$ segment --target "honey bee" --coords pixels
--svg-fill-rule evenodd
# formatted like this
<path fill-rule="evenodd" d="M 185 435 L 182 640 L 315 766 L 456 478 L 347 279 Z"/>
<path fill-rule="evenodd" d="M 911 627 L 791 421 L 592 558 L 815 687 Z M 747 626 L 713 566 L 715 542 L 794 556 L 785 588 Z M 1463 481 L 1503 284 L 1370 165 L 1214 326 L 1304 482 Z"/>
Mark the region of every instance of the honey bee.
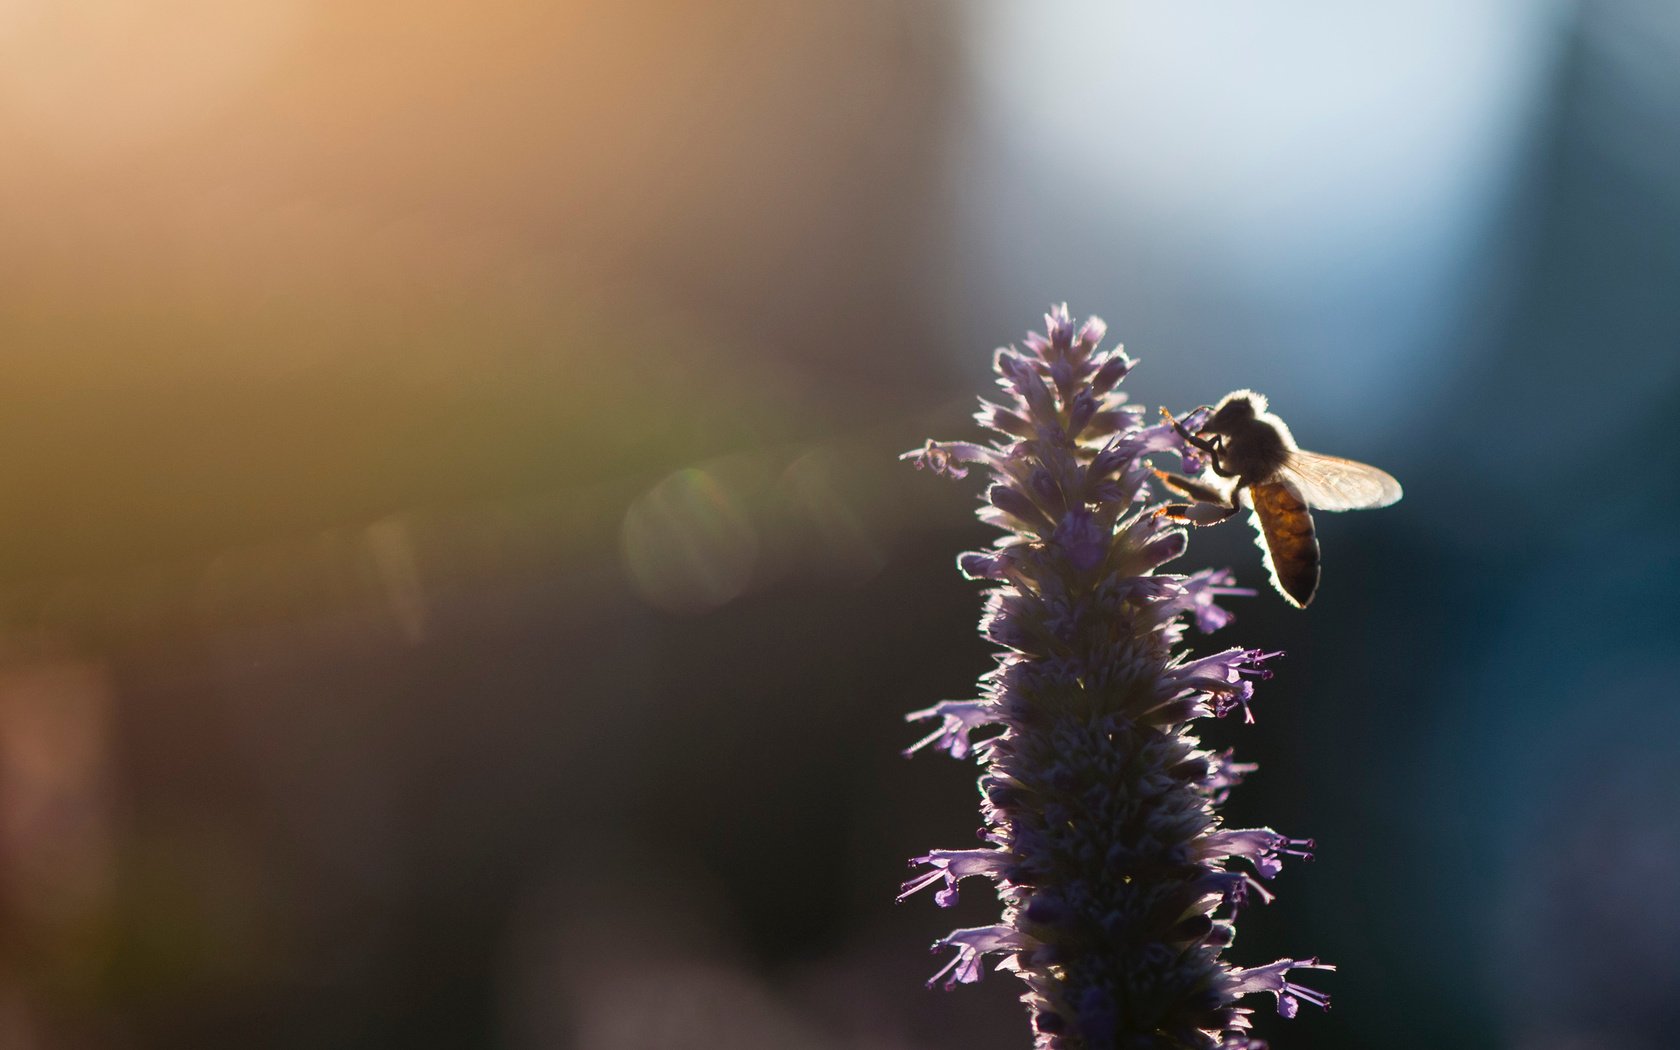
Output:
<path fill-rule="evenodd" d="M 1213 525 L 1234 515 L 1245 501 L 1253 510 L 1253 519 L 1274 587 L 1289 603 L 1304 609 L 1314 596 L 1320 577 L 1320 554 L 1310 509 L 1337 511 L 1385 507 L 1402 498 L 1401 485 L 1388 473 L 1367 464 L 1299 449 L 1284 421 L 1267 411 L 1267 399 L 1251 391 L 1239 389 L 1223 398 L 1195 433 L 1163 410 L 1183 438 L 1207 454 L 1213 474 L 1236 482 L 1226 490 L 1211 482 L 1155 471 L 1169 489 L 1195 502 L 1167 505 L 1157 513 L 1197 526 Z"/>

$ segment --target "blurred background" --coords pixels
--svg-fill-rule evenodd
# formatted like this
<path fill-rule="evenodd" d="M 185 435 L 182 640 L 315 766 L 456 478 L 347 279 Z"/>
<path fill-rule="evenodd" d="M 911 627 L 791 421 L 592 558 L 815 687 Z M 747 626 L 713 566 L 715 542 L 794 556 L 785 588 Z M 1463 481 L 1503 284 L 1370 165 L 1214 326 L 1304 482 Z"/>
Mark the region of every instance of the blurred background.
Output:
<path fill-rule="evenodd" d="M 1235 962 L 1322 954 L 1335 1010 L 1259 1023 L 1277 1047 L 1670 1047 L 1680 1024 L 1680 631 L 1680 12 L 1661 0 L 1212 4 L 713 0 L 709 3 L 13 0 L 0 6 L 0 1002 L 0 1047 L 39 1050 L 202 1046 L 1006 1050 L 1030 1043 L 1013 979 L 930 993 L 932 939 L 994 913 L 981 890 L 952 912 L 892 900 L 909 855 L 974 841 L 974 769 L 933 754 L 905 762 L 903 711 L 966 695 L 990 660 L 973 630 L 982 595 L 952 564 L 989 534 L 971 518 L 979 486 L 920 475 L 894 457 L 927 437 L 970 438 L 993 347 L 1020 337 L 1053 301 L 1101 315 L 1142 364 L 1127 384 L 1135 400 L 1186 408 L 1246 385 L 1266 392 L 1304 445 L 1387 467 L 1408 491 L 1396 509 L 1320 520 L 1327 575 L 1308 615 L 1263 592 L 1206 645 L 1286 649 L 1253 725 L 1208 728 L 1262 768 L 1232 801 L 1231 819 L 1318 838 L 1319 858 L 1280 877 L 1278 902 L 1245 918 Z M 1223 564 L 1265 587 L 1249 531 L 1240 524 L 1197 534 L 1186 567 Z"/>

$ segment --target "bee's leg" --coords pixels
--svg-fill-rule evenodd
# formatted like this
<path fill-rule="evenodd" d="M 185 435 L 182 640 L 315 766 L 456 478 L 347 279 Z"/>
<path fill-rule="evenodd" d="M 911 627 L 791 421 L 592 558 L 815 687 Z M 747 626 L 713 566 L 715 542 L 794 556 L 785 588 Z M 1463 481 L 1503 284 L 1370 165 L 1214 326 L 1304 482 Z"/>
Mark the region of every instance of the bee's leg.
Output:
<path fill-rule="evenodd" d="M 1208 452 L 1210 465 L 1213 471 L 1221 477 L 1230 478 L 1240 477 L 1239 472 L 1227 470 L 1223 465 L 1220 459 L 1220 455 L 1223 450 L 1223 439 L 1216 436 L 1213 440 L 1202 447 Z"/>
<path fill-rule="evenodd" d="M 1161 412 L 1179 435 L 1187 442 L 1210 453 L 1215 451 L 1211 442 L 1192 433 L 1166 408 L 1162 407 Z"/>
<path fill-rule="evenodd" d="M 1171 504 L 1160 507 L 1154 512 L 1158 516 L 1200 527 L 1214 525 L 1228 519 L 1237 512 L 1237 507 L 1219 503 L 1199 503 L 1189 504 Z"/>
<path fill-rule="evenodd" d="M 1152 471 L 1169 491 L 1202 503 L 1227 503 L 1229 497 L 1214 487 L 1184 476 L 1159 470 Z"/>
<path fill-rule="evenodd" d="M 1157 515 L 1198 526 L 1214 525 L 1234 515 L 1238 509 L 1234 493 L 1229 496 L 1213 487 L 1183 476 L 1155 470 L 1155 474 L 1169 490 L 1195 501 L 1188 504 L 1170 504 L 1157 509 Z"/>
<path fill-rule="evenodd" d="M 1218 476 L 1230 478 L 1239 476 L 1236 472 L 1227 471 L 1220 462 L 1221 440 L 1217 434 L 1211 439 L 1202 437 L 1191 432 L 1180 423 L 1164 406 L 1162 412 L 1178 434 L 1188 443 L 1208 454 L 1213 469 Z"/>

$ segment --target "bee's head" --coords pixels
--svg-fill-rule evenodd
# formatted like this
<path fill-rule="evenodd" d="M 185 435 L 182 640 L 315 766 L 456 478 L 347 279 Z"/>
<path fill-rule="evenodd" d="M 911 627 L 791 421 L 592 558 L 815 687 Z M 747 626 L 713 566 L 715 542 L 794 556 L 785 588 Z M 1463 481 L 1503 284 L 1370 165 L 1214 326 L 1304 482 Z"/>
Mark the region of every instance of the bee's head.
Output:
<path fill-rule="evenodd" d="M 1267 403 L 1264 396 L 1248 390 L 1239 390 L 1226 395 L 1215 408 L 1207 423 L 1202 428 L 1202 433 L 1224 434 L 1229 435 L 1240 426 L 1255 419 L 1257 414 L 1266 411 Z"/>

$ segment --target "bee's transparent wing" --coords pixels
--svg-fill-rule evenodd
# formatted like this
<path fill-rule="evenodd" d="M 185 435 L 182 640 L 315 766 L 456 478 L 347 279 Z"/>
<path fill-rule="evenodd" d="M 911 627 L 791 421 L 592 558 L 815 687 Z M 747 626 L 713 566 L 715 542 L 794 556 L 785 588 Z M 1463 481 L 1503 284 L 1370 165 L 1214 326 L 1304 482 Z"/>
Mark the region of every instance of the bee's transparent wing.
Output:
<path fill-rule="evenodd" d="M 1293 450 L 1279 474 L 1295 484 L 1310 507 L 1330 511 L 1338 511 L 1384 507 L 1396 502 L 1403 496 L 1400 484 L 1386 472 L 1364 463 L 1302 450 Z"/>

